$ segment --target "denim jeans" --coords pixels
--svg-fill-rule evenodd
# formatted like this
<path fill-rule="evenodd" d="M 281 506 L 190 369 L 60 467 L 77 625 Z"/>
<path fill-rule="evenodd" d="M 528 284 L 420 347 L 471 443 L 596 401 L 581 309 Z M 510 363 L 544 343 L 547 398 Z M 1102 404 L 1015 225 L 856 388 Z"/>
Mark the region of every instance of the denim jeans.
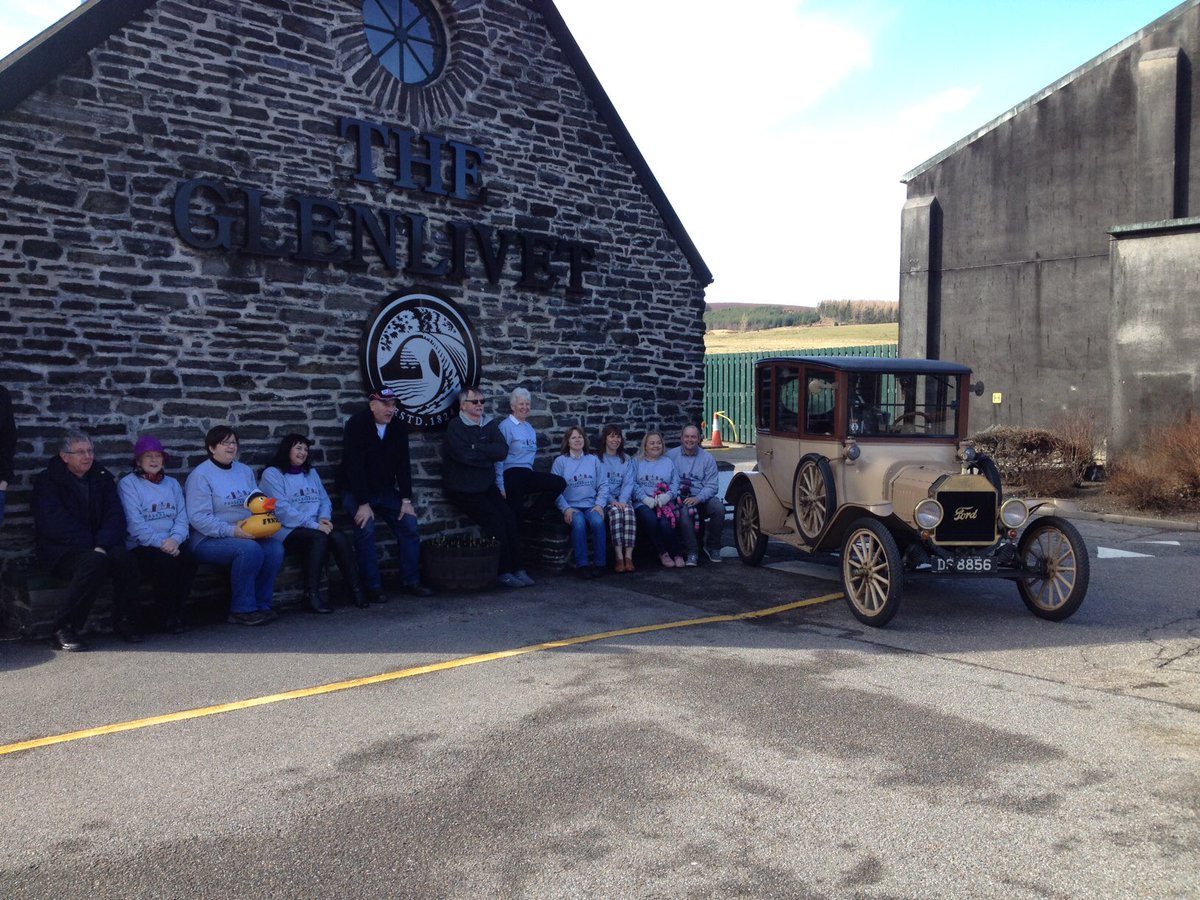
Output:
<path fill-rule="evenodd" d="M 678 524 L 679 535 L 685 554 L 697 553 L 697 529 L 696 524 L 698 520 L 703 522 L 704 538 L 705 546 L 714 553 L 720 552 L 725 515 L 725 506 L 720 498 L 714 497 L 692 507 L 682 506 Z"/>
<path fill-rule="evenodd" d="M 368 501 L 376 517 L 361 527 L 354 526 L 353 541 L 363 587 L 378 590 L 382 585 L 375 535 L 376 522 L 381 519 L 386 523 L 396 538 L 400 557 L 402 582 L 405 586 L 419 583 L 420 538 L 417 518 L 413 515 L 401 516 L 398 496 L 386 495 L 371 497 Z M 359 507 L 351 493 L 343 496 L 344 507 L 352 519 Z"/>
<path fill-rule="evenodd" d="M 282 542 L 269 538 L 255 540 L 231 537 L 216 538 L 206 537 L 191 546 L 196 559 L 203 563 L 229 566 L 232 592 L 231 613 L 246 613 L 269 610 L 272 605 L 275 579 L 284 559 L 284 548 Z"/>
<path fill-rule="evenodd" d="M 593 508 L 576 508 L 570 524 L 572 543 L 577 567 L 592 565 L 602 567 L 606 565 L 606 540 L 604 516 Z M 593 562 L 589 564 L 588 545 L 589 532 L 594 550 Z"/>
<path fill-rule="evenodd" d="M 635 514 L 640 528 L 649 536 L 657 555 L 664 553 L 674 556 L 681 555 L 680 546 L 676 530 L 667 518 L 658 516 L 656 509 L 652 509 L 639 502 L 635 507 Z"/>

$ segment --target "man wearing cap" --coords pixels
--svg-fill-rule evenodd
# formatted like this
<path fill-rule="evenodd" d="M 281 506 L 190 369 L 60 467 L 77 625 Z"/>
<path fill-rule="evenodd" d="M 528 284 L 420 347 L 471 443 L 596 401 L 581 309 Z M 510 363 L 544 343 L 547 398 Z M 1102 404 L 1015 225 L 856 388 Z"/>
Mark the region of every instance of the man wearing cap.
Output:
<path fill-rule="evenodd" d="M 669 450 L 666 455 L 675 465 L 680 481 L 680 500 L 683 511 L 677 526 L 686 556 L 686 566 L 696 566 L 698 561 L 697 531 L 703 522 L 705 537 L 703 552 L 710 562 L 719 563 L 725 512 L 724 502 L 717 496 L 719 489 L 718 467 L 711 453 L 700 446 L 700 431 L 695 425 L 687 425 L 681 431 L 680 446 Z"/>
<path fill-rule="evenodd" d="M 419 556 L 420 542 L 417 518 L 413 504 L 407 427 L 396 416 L 397 397 L 391 389 L 384 387 L 369 393 L 367 408 L 354 414 L 347 420 L 344 431 L 343 457 L 337 474 L 336 489 L 341 493 L 346 511 L 353 518 L 355 551 L 366 595 L 371 602 L 385 602 L 375 537 L 375 518 L 382 518 L 396 537 L 400 555 L 402 590 L 416 596 L 428 596 L 433 592 L 419 581 Z"/>
<path fill-rule="evenodd" d="M 34 477 L 32 499 L 38 561 L 58 577 L 68 582 L 66 603 L 53 625 L 52 646 L 65 651 L 83 651 L 87 647 L 78 635 L 106 578 L 114 579 L 114 620 L 117 631 L 130 643 L 142 640 L 132 620 L 138 606 L 138 570 L 133 558 L 126 549 L 126 521 L 113 476 L 104 467 L 95 465 L 93 445 L 87 433 L 70 429 L 63 434 L 58 454 L 50 459 L 46 469 Z"/>

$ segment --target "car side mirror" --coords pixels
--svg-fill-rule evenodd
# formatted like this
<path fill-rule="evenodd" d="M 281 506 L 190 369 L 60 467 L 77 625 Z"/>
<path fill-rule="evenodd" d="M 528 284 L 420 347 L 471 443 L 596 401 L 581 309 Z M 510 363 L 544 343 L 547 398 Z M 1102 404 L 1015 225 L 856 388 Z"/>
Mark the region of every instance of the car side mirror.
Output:
<path fill-rule="evenodd" d="M 982 396 L 984 392 L 985 387 L 983 381 L 978 381 L 970 388 L 976 396 Z"/>

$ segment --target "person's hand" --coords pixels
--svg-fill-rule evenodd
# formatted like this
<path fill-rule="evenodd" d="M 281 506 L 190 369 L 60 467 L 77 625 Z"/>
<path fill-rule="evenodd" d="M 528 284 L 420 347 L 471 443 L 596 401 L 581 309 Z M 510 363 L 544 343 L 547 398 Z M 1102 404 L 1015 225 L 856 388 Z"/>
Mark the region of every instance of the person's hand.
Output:
<path fill-rule="evenodd" d="M 563 512 L 564 522 L 570 526 L 575 513 L 576 512 L 574 508 L 569 508 Z"/>
<path fill-rule="evenodd" d="M 160 544 L 160 549 L 166 554 L 172 556 L 177 556 L 179 553 L 179 544 L 174 538 L 169 537 Z"/>
<path fill-rule="evenodd" d="M 409 516 L 416 517 L 416 512 L 411 499 L 405 499 L 402 501 L 401 512 L 401 517 Z"/>
<path fill-rule="evenodd" d="M 627 504 L 619 501 L 613 501 L 611 505 L 617 508 L 622 510 L 627 508 Z"/>
<path fill-rule="evenodd" d="M 507 495 L 504 489 L 499 489 L 499 494 L 500 492 L 501 497 L 506 499 Z"/>
<path fill-rule="evenodd" d="M 239 526 L 235 525 L 235 529 L 233 537 L 237 538 L 255 540 L 254 536 Z"/>
<path fill-rule="evenodd" d="M 690 507 L 697 505 L 698 501 L 696 497 L 688 497 L 683 501 L 685 505 Z"/>
<path fill-rule="evenodd" d="M 103 554 L 107 555 L 107 551 L 103 547 L 98 546 L 94 547 L 94 551 Z"/>
<path fill-rule="evenodd" d="M 600 506 L 598 505 L 593 507 L 593 511 L 597 512 L 599 514 L 603 515 L 604 509 Z"/>
<path fill-rule="evenodd" d="M 358 508 L 353 518 L 355 526 L 361 528 L 374 519 L 374 513 L 369 503 L 363 503 Z"/>
<path fill-rule="evenodd" d="M 333 529 L 333 524 L 331 520 L 327 518 L 323 518 L 319 520 L 318 529 L 325 534 L 330 534 Z"/>
<path fill-rule="evenodd" d="M 0 480 L 0 492 L 6 491 L 8 487 L 8 482 L 4 480 Z"/>

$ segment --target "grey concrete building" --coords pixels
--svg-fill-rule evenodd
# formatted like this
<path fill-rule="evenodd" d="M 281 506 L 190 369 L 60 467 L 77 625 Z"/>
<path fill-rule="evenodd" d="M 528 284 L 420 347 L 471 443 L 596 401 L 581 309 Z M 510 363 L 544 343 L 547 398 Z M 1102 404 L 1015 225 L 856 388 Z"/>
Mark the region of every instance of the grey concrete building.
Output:
<path fill-rule="evenodd" d="M 1195 60 L 1200 59 L 1200 0 L 1189 0 L 903 176 L 909 195 L 902 214 L 900 353 L 951 359 L 970 364 L 988 388 L 970 412 L 973 424 L 1051 425 L 1061 414 L 1081 412 L 1096 419 L 1113 450 L 1129 445 L 1148 424 L 1183 420 L 1200 409 L 1200 130 L 1200 91 L 1194 81 Z"/>
<path fill-rule="evenodd" d="M 257 466 L 282 434 L 295 430 L 315 436 L 315 462 L 329 481 L 340 454 L 342 422 L 363 401 L 365 383 L 385 381 L 401 392 L 404 414 L 412 424 L 417 496 L 426 532 L 461 524 L 440 495 L 439 426 L 451 414 L 447 399 L 462 381 L 483 381 L 496 413 L 507 413 L 506 393 L 519 384 L 533 390 L 542 439 L 556 443 L 568 424 L 581 423 L 593 434 L 612 419 L 635 431 L 700 418 L 703 386 L 703 294 L 711 274 L 550 0 L 93 0 L 0 63 L 0 381 L 12 391 L 20 435 L 0 558 L 9 570 L 25 564 L 32 540 L 27 491 L 64 424 L 83 426 L 95 437 L 99 460 L 124 466 L 137 435 L 153 431 L 180 457 L 169 473 L 180 477 L 203 456 L 203 435 L 210 425 L 229 421 L 243 434 L 243 460 Z"/>

